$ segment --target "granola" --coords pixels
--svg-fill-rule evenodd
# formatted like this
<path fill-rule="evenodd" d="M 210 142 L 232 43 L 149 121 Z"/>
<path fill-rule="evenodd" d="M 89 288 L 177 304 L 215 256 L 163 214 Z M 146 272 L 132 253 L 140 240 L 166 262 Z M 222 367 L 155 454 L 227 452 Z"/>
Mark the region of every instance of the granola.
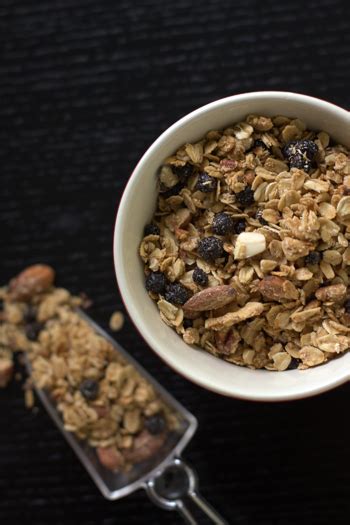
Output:
<path fill-rule="evenodd" d="M 157 304 L 161 319 L 178 333 L 187 344 L 198 346 L 216 356 L 237 365 L 279 371 L 297 368 L 303 369 L 324 363 L 348 350 L 350 341 L 350 295 L 348 291 L 350 258 L 350 161 L 348 148 L 333 142 L 326 132 L 309 130 L 301 120 L 280 116 L 270 117 L 249 114 L 245 120 L 220 131 L 212 130 L 194 144 L 185 144 L 163 162 L 159 172 L 159 190 L 156 209 L 151 224 L 146 225 L 139 252 L 145 266 L 146 288 L 150 296 Z"/>
<path fill-rule="evenodd" d="M 54 270 L 46 265 L 36 265 L 26 269 L 10 282 L 8 286 L 0 289 L 1 308 L 0 337 L 0 387 L 5 387 L 12 378 L 16 353 L 26 352 L 33 372 L 24 385 L 26 407 L 33 408 L 34 401 L 32 385 L 47 390 L 55 401 L 57 408 L 61 415 L 65 429 L 71 432 L 94 448 L 101 462 L 105 467 L 115 471 L 128 470 L 135 464 L 148 458 L 160 449 L 170 431 L 175 430 L 177 425 L 176 416 L 157 394 L 152 385 L 143 378 L 138 371 L 121 356 L 110 342 L 99 334 L 76 310 L 84 303 L 84 299 L 71 295 L 66 289 L 54 287 Z M 113 323 L 114 330 L 120 328 L 123 320 L 118 314 L 118 327 Z"/>
<path fill-rule="evenodd" d="M 109 325 L 110 329 L 113 331 L 119 331 L 123 328 L 124 322 L 124 317 L 123 313 L 119 311 L 115 311 L 110 318 Z"/>

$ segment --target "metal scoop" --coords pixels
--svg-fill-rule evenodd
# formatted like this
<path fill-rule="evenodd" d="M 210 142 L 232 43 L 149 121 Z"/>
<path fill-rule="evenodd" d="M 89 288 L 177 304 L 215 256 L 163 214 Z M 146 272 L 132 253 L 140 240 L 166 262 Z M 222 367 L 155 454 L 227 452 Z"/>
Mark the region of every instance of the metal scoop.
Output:
<path fill-rule="evenodd" d="M 113 339 L 85 313 L 80 311 L 81 317 L 89 323 L 94 329 L 111 343 L 115 348 L 155 389 L 163 400 L 176 414 L 180 422 L 179 429 L 169 434 L 165 443 L 158 453 L 148 460 L 136 465 L 127 473 L 112 472 L 101 465 L 94 449 L 85 443 L 80 441 L 71 433 L 64 429 L 63 422 L 54 402 L 48 393 L 43 390 L 35 388 L 37 394 L 49 414 L 82 463 L 105 498 L 115 500 L 125 496 L 141 488 L 145 489 L 148 495 L 153 502 L 164 509 L 177 511 L 182 515 L 186 522 L 192 525 L 207 523 L 213 523 L 217 525 L 229 525 L 205 500 L 198 492 L 198 482 L 196 473 L 190 466 L 181 459 L 181 453 L 191 439 L 195 432 L 198 424 L 196 418 L 165 390 L 162 386 Z M 29 360 L 25 359 L 29 373 L 31 372 Z"/>

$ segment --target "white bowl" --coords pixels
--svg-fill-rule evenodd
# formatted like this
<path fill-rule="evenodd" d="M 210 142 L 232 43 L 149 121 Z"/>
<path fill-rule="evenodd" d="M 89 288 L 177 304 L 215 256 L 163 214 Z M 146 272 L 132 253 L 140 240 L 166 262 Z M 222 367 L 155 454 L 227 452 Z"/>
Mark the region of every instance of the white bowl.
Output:
<path fill-rule="evenodd" d="M 198 140 L 209 130 L 223 128 L 242 119 L 248 114 L 253 113 L 271 116 L 279 114 L 302 119 L 310 129 L 327 131 L 335 140 L 350 147 L 350 116 L 346 110 L 324 101 L 304 95 L 285 92 L 270 92 L 266 91 L 236 95 L 219 100 L 202 107 L 182 118 L 165 131 L 148 149 L 137 165 L 128 182 L 121 200 L 116 221 L 114 237 L 114 259 L 117 278 L 121 294 L 131 318 L 139 331 L 148 344 L 165 362 L 179 373 L 195 383 L 220 394 L 252 400 L 271 401 L 291 400 L 317 394 L 350 380 L 350 353 L 321 366 L 303 371 L 270 372 L 265 370 L 252 370 L 234 365 L 214 357 L 207 352 L 187 346 L 179 336 L 160 319 L 157 307 L 145 291 L 143 265 L 138 254 L 138 249 L 145 225 L 151 220 L 156 204 L 156 172 L 164 160 L 184 143 Z"/>

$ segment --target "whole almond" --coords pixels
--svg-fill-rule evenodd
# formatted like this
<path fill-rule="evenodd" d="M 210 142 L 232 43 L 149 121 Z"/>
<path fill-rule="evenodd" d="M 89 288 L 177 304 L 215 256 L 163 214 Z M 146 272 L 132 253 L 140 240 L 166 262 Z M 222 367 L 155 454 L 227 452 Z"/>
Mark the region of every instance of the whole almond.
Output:
<path fill-rule="evenodd" d="M 259 282 L 258 288 L 263 297 L 269 300 L 272 300 L 280 302 L 287 300 L 293 300 L 297 299 L 299 295 L 298 291 L 294 285 L 288 279 L 276 276 L 266 276 Z"/>
<path fill-rule="evenodd" d="M 9 294 L 11 299 L 16 300 L 27 300 L 36 294 L 44 291 L 51 287 L 54 281 L 55 275 L 54 269 L 47 265 L 37 264 L 27 268 L 16 277 L 10 281 L 9 288 Z"/>
<path fill-rule="evenodd" d="M 160 448 L 163 444 L 165 440 L 165 434 L 152 435 L 146 430 L 144 430 L 135 438 L 133 446 L 130 450 L 125 450 L 124 455 L 125 459 L 134 463 L 137 463 L 145 460 L 154 455 Z"/>
<path fill-rule="evenodd" d="M 96 449 L 96 450 L 100 463 L 108 469 L 114 471 L 118 471 L 123 467 L 124 463 L 124 459 L 122 454 L 113 446 L 105 448 L 100 447 Z"/>
<path fill-rule="evenodd" d="M 316 298 L 321 301 L 341 301 L 345 297 L 347 289 L 344 284 L 339 283 L 334 285 L 326 286 L 318 289 L 315 293 Z"/>
<path fill-rule="evenodd" d="M 184 304 L 183 309 L 185 313 L 190 312 L 195 312 L 211 310 L 215 309 L 220 308 L 233 301 L 236 295 L 235 290 L 231 286 L 227 285 L 220 285 L 207 288 L 195 294 Z"/>

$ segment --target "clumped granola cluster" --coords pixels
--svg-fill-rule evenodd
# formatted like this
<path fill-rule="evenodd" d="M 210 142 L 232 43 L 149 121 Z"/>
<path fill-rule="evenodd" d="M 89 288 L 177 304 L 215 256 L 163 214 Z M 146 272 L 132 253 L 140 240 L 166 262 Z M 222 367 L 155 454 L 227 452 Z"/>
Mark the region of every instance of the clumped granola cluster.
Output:
<path fill-rule="evenodd" d="M 170 430 L 176 429 L 176 417 L 159 397 L 154 389 L 124 357 L 120 355 L 109 341 L 97 332 L 77 311 L 77 307 L 82 305 L 82 299 L 71 295 L 66 289 L 54 287 L 54 270 L 46 265 L 36 265 L 26 269 L 1 290 L 0 355 L 0 387 L 5 387 L 13 375 L 15 352 L 26 352 L 32 367 L 31 381 L 40 389 L 47 390 L 56 403 L 66 429 L 95 448 L 102 465 L 112 470 L 127 470 L 134 464 L 142 462 L 158 451 L 164 443 Z M 33 401 L 33 394 L 27 381 L 26 402 L 31 405 Z"/>
<path fill-rule="evenodd" d="M 303 369 L 323 363 L 348 350 L 350 339 L 350 301 L 348 297 L 350 255 L 350 169 L 349 150 L 341 145 L 334 144 L 327 133 L 308 130 L 302 120 L 278 116 L 272 118 L 249 114 L 245 120 L 222 131 L 209 131 L 199 142 L 184 145 L 172 156 L 165 160 L 159 172 L 159 191 L 156 210 L 152 223 L 146 226 L 140 249 L 140 255 L 145 265 L 146 287 L 152 299 L 156 301 L 162 320 L 176 331 L 187 344 L 196 345 L 225 360 L 238 365 L 277 371 L 295 368 Z"/>

